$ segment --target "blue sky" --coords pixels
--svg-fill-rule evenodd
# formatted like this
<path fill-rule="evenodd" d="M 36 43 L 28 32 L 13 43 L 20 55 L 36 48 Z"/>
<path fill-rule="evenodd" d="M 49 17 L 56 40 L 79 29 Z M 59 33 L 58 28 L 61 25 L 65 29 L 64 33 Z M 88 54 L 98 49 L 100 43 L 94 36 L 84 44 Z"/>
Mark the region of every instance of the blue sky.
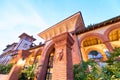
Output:
<path fill-rule="evenodd" d="M 37 43 L 41 41 L 41 39 L 36 35 L 40 32 L 46 29 L 60 21 L 66 18 L 79 11 L 81 11 L 83 16 L 84 21 L 86 26 L 90 24 L 93 24 L 101 22 L 114 17 L 120 15 L 120 0 L 58 0 L 60 1 L 56 0 L 0 0 L 0 53 L 2 53 L 2 50 L 7 46 L 5 45 L 10 44 L 14 42 L 18 42 L 19 40 L 18 36 L 24 32 L 30 35 L 32 35 L 38 40 L 34 43 L 39 44 Z"/>

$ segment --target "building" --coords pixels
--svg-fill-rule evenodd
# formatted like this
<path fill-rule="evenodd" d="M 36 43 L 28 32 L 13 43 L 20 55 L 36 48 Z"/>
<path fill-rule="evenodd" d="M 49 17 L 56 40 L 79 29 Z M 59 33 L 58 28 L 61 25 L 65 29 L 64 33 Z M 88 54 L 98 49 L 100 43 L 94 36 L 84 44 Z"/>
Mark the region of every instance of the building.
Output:
<path fill-rule="evenodd" d="M 6 47 L 3 51 L 3 53 L 0 57 L 0 64 L 8 64 L 11 60 L 13 58 L 17 55 L 19 49 L 20 50 L 26 50 L 31 48 L 33 43 L 33 41 L 37 40 L 34 38 L 32 37 L 34 36 L 30 36 L 25 33 L 22 33 L 19 37 L 20 39 L 18 43 L 15 43 L 15 42 L 11 44 L 6 46 Z"/>
<path fill-rule="evenodd" d="M 120 16 L 118 16 L 100 23 L 88 26 L 89 27 L 85 27 L 84 22 L 82 16 L 80 12 L 78 12 L 54 25 L 40 33 L 37 35 L 39 36 L 45 40 L 45 43 L 38 46 L 33 47 L 27 50 L 22 50 L 18 51 L 18 54 L 15 65 L 16 65 L 21 61 L 19 60 L 23 61 L 22 65 L 25 66 L 31 65 L 31 64 L 35 63 L 38 65 L 38 69 L 37 80 L 73 80 L 73 73 L 72 68 L 74 64 L 78 64 L 79 63 L 83 60 L 86 61 L 91 58 L 94 59 L 99 62 L 106 61 L 109 56 L 109 53 L 107 52 L 112 52 L 114 47 L 120 47 Z M 8 78 L 11 80 L 13 79 L 16 80 L 18 79 L 11 74 L 15 72 L 16 68 L 17 70 L 18 73 L 21 69 L 17 69 L 18 67 L 16 67 L 12 69 L 11 73 Z M 18 76 L 17 73 L 16 76 Z"/>

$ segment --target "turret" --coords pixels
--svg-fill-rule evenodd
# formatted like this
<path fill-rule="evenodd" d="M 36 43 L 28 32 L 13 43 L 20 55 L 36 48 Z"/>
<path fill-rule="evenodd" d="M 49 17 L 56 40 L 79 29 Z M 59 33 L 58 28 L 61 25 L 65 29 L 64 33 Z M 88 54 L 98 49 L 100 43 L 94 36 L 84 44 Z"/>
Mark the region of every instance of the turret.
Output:
<path fill-rule="evenodd" d="M 14 49 L 15 50 L 26 50 L 30 48 L 32 44 L 36 39 L 32 37 L 34 36 L 30 36 L 25 33 L 23 33 L 19 36 L 20 40 L 19 43 L 17 45 Z"/>

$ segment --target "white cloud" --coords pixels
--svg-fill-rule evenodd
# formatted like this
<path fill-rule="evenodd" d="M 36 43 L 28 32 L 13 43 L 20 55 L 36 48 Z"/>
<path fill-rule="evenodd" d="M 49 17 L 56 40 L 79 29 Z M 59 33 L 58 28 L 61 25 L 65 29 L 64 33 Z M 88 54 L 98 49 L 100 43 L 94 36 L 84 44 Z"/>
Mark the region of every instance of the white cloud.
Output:
<path fill-rule="evenodd" d="M 38 29 L 42 30 L 46 28 L 44 27 L 48 27 L 47 26 L 46 24 L 40 15 L 33 7 L 33 6 L 29 4 L 24 1 L 14 2 L 11 1 L 10 3 L 10 1 L 6 3 L 2 6 L 2 10 L 0 7 L 1 12 L 0 13 L 0 28 L 1 32 L 0 37 L 1 37 L 0 44 L 1 45 L 0 48 L 0 53 L 1 53 L 3 49 L 4 49 L 7 44 L 10 44 L 16 41 L 19 42 L 15 39 L 18 39 L 18 37 L 21 33 L 22 35 L 22 32 L 25 32 L 29 34 L 29 32 L 31 36 L 31 34 L 36 35 L 38 35 L 34 32 L 39 30 L 35 30 Z M 19 31 L 19 28 L 21 28 L 21 31 Z M 31 27 L 32 25 L 32 30 L 30 29 Z M 26 30 L 23 30 L 24 29 Z M 31 31 L 33 32 L 30 32 Z"/>

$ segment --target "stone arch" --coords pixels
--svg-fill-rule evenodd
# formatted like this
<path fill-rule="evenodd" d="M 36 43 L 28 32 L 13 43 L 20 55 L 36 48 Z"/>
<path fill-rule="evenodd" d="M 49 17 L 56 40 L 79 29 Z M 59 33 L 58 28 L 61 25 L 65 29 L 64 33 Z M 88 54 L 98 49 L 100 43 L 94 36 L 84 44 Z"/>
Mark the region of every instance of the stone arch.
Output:
<path fill-rule="evenodd" d="M 108 37 L 111 43 L 111 41 L 116 41 L 120 39 L 120 28 L 116 29 L 115 29 L 110 32 Z"/>
<path fill-rule="evenodd" d="M 49 41 L 47 46 L 45 45 L 42 52 L 41 58 L 39 62 L 40 67 L 39 65 L 39 67 L 38 80 L 45 80 L 46 72 L 47 68 L 48 58 L 50 53 L 54 48 L 54 44 L 51 40 L 50 43 Z M 46 44 L 47 44 L 47 43 L 46 42 Z"/>
<path fill-rule="evenodd" d="M 25 61 L 25 66 L 31 65 L 35 62 L 34 61 L 35 56 L 34 51 L 30 51 L 30 54 L 25 58 L 26 62 Z"/>
<path fill-rule="evenodd" d="M 79 39 L 79 43 L 81 47 L 82 45 L 82 41 L 83 43 L 84 39 L 87 39 L 85 38 L 92 36 L 90 37 L 95 37 L 99 39 L 103 42 L 105 42 L 105 40 L 103 36 L 104 35 L 102 35 L 98 33 L 89 33 L 84 35 Z"/>
<path fill-rule="evenodd" d="M 34 50 L 30 50 L 30 53 L 26 59 L 26 65 L 28 65 L 29 64 L 30 65 L 29 63 L 31 62 L 32 65 L 33 63 L 34 64 L 39 53 L 40 53 L 41 56 L 41 53 L 39 52 L 43 49 L 40 48 L 38 48 Z M 32 59 L 32 63 L 31 61 L 31 59 Z M 32 58 L 30 57 L 34 57 Z"/>
<path fill-rule="evenodd" d="M 104 33 L 105 37 L 106 38 L 108 43 L 110 43 L 110 42 L 109 35 L 113 30 L 120 29 L 120 25 L 116 24 L 117 25 L 113 25 L 108 28 Z M 112 51 L 113 53 L 113 46 L 110 44 L 112 49 L 111 53 Z"/>
<path fill-rule="evenodd" d="M 120 29 L 120 25 L 114 25 L 109 28 L 104 32 L 105 38 L 109 41 L 110 41 L 109 38 L 109 36 L 110 32 L 116 29 Z"/>
<path fill-rule="evenodd" d="M 110 43 L 106 42 L 109 41 L 105 38 L 103 37 L 105 36 L 98 33 L 89 33 L 84 35 L 79 39 L 80 48 L 81 46 L 82 48 L 82 42 L 83 42 L 85 38 L 92 36 L 97 38 L 101 40 L 103 42 L 110 52 L 114 51 L 113 50 L 113 49 Z"/>
<path fill-rule="evenodd" d="M 34 63 L 35 62 L 38 55 L 41 55 L 41 53 L 40 52 L 43 50 L 41 48 L 37 49 L 34 51 Z M 39 54 L 40 53 L 40 54 Z"/>
<path fill-rule="evenodd" d="M 103 60 L 106 61 L 107 59 L 107 57 L 104 51 L 95 47 L 90 47 L 92 48 L 87 49 L 85 52 L 87 56 L 87 60 L 88 60 L 88 56 L 89 52 L 93 51 L 94 50 L 100 52 L 100 53 L 103 57 Z"/>

